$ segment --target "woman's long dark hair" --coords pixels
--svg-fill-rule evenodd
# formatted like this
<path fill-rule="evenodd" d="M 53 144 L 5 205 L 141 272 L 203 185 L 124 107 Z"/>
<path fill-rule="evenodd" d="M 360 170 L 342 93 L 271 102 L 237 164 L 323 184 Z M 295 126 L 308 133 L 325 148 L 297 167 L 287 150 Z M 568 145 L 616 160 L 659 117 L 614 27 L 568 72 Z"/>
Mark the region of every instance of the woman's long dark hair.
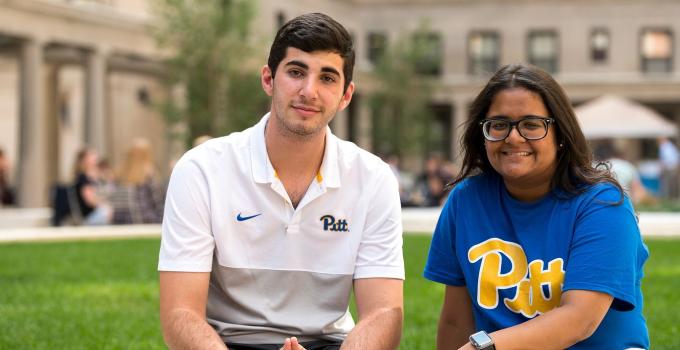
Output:
<path fill-rule="evenodd" d="M 592 163 L 592 153 L 578 122 L 570 102 L 562 88 L 549 74 L 537 67 L 519 64 L 505 65 L 496 72 L 474 101 L 470 108 L 470 116 L 464 126 L 465 130 L 461 143 L 461 149 L 464 155 L 463 162 L 460 173 L 448 186 L 454 186 L 466 178 L 482 173 L 497 173 L 488 160 L 484 146 L 484 139 L 479 122 L 485 118 L 495 96 L 501 91 L 518 87 L 538 94 L 554 121 L 555 141 L 562 146 L 558 148 L 556 169 L 551 181 L 551 189 L 558 188 L 568 195 L 576 195 L 586 190 L 588 186 L 598 183 L 609 182 L 618 188 L 622 195 L 620 203 L 623 198 L 623 190 L 608 168 L 594 167 Z"/>

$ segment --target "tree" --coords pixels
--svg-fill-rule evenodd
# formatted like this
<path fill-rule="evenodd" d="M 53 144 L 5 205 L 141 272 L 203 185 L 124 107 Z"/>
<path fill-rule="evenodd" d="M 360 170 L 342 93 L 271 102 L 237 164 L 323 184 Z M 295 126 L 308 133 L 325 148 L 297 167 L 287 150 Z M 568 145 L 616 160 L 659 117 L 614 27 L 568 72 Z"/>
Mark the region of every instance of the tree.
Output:
<path fill-rule="evenodd" d="M 171 53 L 166 63 L 168 68 L 167 87 L 181 86 L 184 93 L 181 101 L 171 98 L 161 107 L 169 124 L 183 123 L 186 127 L 185 140 L 188 145 L 198 135 L 220 135 L 246 128 L 259 118 L 266 109 L 268 100 L 261 88 L 258 67 L 253 62 L 253 40 L 250 30 L 250 24 L 255 12 L 252 1 L 244 0 L 156 0 L 155 6 L 159 23 L 152 30 L 160 46 L 168 49 Z"/>
<path fill-rule="evenodd" d="M 437 61 L 437 48 L 433 43 L 432 36 L 425 26 L 421 26 L 415 33 L 401 38 L 394 44 L 386 47 L 385 52 L 379 55 L 372 76 L 375 88 L 370 95 L 369 101 L 373 117 L 373 128 L 374 152 L 380 154 L 395 154 L 399 156 L 418 156 L 429 151 L 429 139 L 433 117 L 430 101 L 436 78 L 428 77 L 433 72 L 437 72 L 441 61 Z"/>

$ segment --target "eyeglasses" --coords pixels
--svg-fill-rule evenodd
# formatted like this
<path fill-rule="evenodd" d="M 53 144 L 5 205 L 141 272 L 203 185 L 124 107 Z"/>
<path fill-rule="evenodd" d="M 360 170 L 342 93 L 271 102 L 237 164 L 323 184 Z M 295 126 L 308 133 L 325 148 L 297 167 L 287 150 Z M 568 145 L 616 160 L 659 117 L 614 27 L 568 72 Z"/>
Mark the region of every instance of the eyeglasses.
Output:
<path fill-rule="evenodd" d="M 513 127 L 515 127 L 521 136 L 528 140 L 539 140 L 543 138 L 547 135 L 549 124 L 555 122 L 554 118 L 549 118 L 530 116 L 517 121 L 511 121 L 503 119 L 486 119 L 481 121 L 480 124 L 482 126 L 484 137 L 490 141 L 501 141 L 506 139 L 510 134 Z"/>

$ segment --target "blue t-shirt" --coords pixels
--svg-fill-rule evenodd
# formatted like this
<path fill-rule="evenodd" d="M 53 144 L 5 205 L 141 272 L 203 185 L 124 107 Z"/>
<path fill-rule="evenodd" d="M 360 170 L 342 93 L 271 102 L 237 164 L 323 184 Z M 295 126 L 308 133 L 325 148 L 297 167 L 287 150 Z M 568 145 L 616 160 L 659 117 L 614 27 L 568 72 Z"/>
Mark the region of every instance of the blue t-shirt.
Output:
<path fill-rule="evenodd" d="M 435 230 L 424 275 L 427 279 L 452 286 L 466 286 L 471 297 L 477 330 L 494 331 L 519 324 L 559 306 L 562 292 L 569 290 L 586 290 L 602 292 L 614 297 L 612 305 L 599 327 L 591 337 L 574 345 L 569 349 L 602 349 L 649 348 L 647 327 L 642 312 L 642 295 L 640 284 L 643 273 L 643 265 L 649 254 L 642 241 L 633 208 L 626 196 L 622 205 L 615 205 L 621 198 L 620 192 L 612 184 L 599 184 L 591 186 L 583 193 L 568 199 L 554 191 L 537 201 L 528 203 L 516 200 L 509 195 L 500 176 L 493 174 L 484 174 L 464 180 L 454 188 L 442 212 Z"/>

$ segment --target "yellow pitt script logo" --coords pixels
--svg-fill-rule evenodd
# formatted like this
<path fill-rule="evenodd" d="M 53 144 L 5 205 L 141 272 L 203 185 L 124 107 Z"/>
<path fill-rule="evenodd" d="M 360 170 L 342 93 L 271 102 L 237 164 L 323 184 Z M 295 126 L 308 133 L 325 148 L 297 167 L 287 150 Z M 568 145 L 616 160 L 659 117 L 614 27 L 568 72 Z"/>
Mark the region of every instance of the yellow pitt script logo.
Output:
<path fill-rule="evenodd" d="M 530 318 L 546 312 L 558 306 L 560 302 L 564 278 L 563 259 L 559 258 L 549 261 L 547 270 L 544 270 L 544 262 L 540 260 L 534 260 L 529 263 L 521 246 L 515 243 L 506 241 L 496 238 L 491 238 L 470 248 L 468 252 L 468 260 L 473 264 L 481 259 L 481 266 L 479 270 L 477 294 L 477 301 L 480 306 L 487 309 L 495 309 L 498 305 L 499 289 L 517 288 L 513 299 L 505 298 L 503 303 L 511 310 Z M 502 255 L 506 256 L 512 265 L 510 271 L 501 274 Z M 549 295 L 545 296 L 542 285 L 549 286 Z"/>

